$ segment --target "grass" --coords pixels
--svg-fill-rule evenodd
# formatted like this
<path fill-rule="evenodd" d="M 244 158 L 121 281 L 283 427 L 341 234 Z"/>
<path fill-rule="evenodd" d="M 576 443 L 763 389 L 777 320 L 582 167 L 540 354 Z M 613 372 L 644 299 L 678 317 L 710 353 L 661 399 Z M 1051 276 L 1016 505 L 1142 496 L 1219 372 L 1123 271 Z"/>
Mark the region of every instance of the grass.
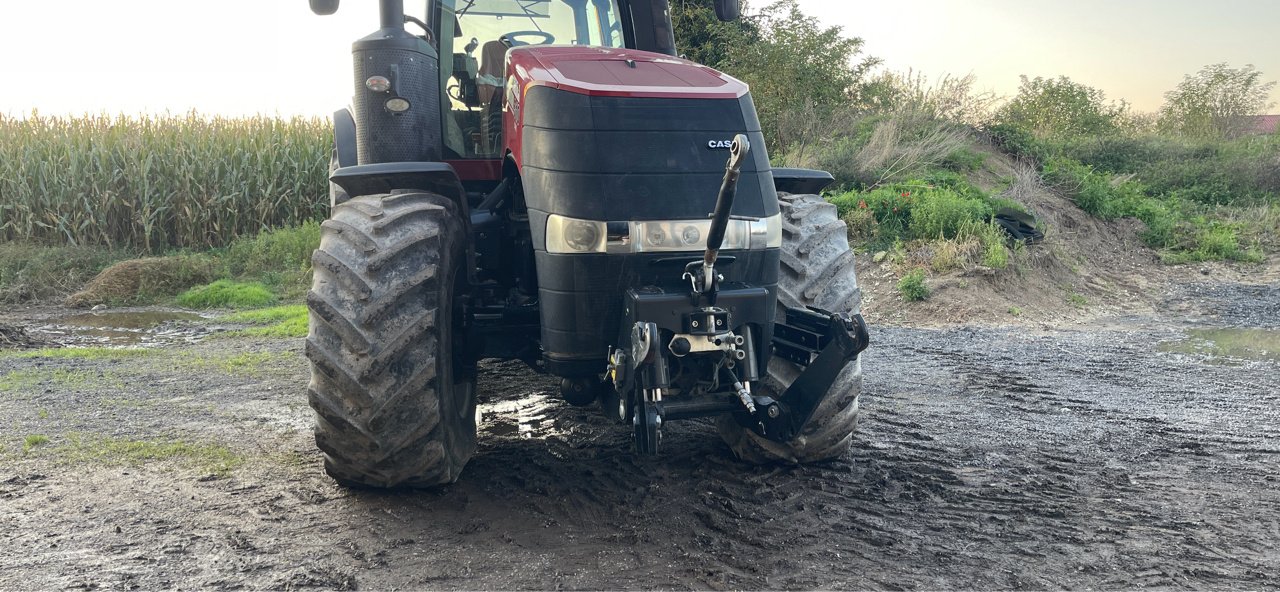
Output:
<path fill-rule="evenodd" d="M 159 439 L 155 440 L 138 440 L 70 433 L 66 435 L 64 443 L 54 448 L 53 452 L 62 459 L 71 462 L 91 462 L 109 465 L 126 465 L 135 466 L 154 461 L 175 461 L 216 474 L 223 475 L 244 463 L 244 458 L 225 446 L 212 444 L 191 443 L 178 440 Z"/>
<path fill-rule="evenodd" d="M 261 377 L 274 366 L 296 361 L 299 357 L 291 352 L 249 352 L 211 357 L 205 357 L 189 352 L 182 352 L 177 355 L 178 362 L 200 370 L 217 370 L 233 376 Z"/>
<path fill-rule="evenodd" d="M 145 357 L 155 355 L 159 350 L 147 348 L 119 348 L 97 347 L 67 347 L 65 348 L 44 348 L 32 350 L 8 352 L 2 355 L 6 357 L 25 359 L 37 358 L 54 359 L 72 359 L 98 361 L 111 361 L 132 358 Z"/>
<path fill-rule="evenodd" d="M 260 325 L 238 331 L 228 332 L 229 336 L 238 337 L 307 337 L 307 305 L 292 304 L 265 309 L 240 311 L 221 318 L 224 322 Z"/>
<path fill-rule="evenodd" d="M 267 326 L 250 328 L 236 333 L 240 335 L 258 337 L 285 338 L 307 337 L 309 330 L 307 315 L 300 316 Z"/>
<path fill-rule="evenodd" d="M 0 376 L 0 392 L 17 392 L 31 390 L 41 386 L 46 386 L 61 389 L 76 389 L 94 385 L 116 388 L 124 388 L 124 382 L 115 373 L 63 368 L 31 368 L 11 371 Z"/>
<path fill-rule="evenodd" d="M 48 443 L 49 439 L 47 436 L 39 434 L 32 434 L 34 435 L 29 435 L 24 438 L 23 449 L 24 454 L 29 453 L 35 448 Z"/>
<path fill-rule="evenodd" d="M 278 306 L 268 309 L 242 311 L 242 313 L 230 314 L 220 320 L 231 323 L 243 323 L 261 325 L 263 327 L 253 327 L 234 332 L 237 336 L 258 337 L 307 337 L 307 310 L 306 305 L 294 304 L 292 305 Z"/>
<path fill-rule="evenodd" d="M 306 305 L 285 305 L 269 308 L 237 312 L 223 317 L 220 320 L 233 323 L 241 323 L 261 325 L 278 323 L 306 317 L 308 313 Z"/>
<path fill-rule="evenodd" d="M 926 276 L 924 270 L 917 268 L 906 274 L 899 282 L 897 287 L 904 300 L 909 302 L 922 301 L 929 297 L 930 292 L 924 281 Z"/>
<path fill-rule="evenodd" d="M 203 309 L 214 308 L 247 308 L 264 306 L 277 302 L 277 297 L 266 286 L 259 282 L 241 282 L 223 279 L 210 284 L 190 289 L 177 297 L 176 302 L 183 307 Z"/>
<path fill-rule="evenodd" d="M 327 210 L 327 168 L 331 147 L 330 123 L 321 118 L 305 118 L 172 116 L 94 116 L 58 117 L 34 114 L 19 119 L 0 115 L 0 191 L 6 205 L 0 217 L 0 241 L 26 240 L 51 244 L 96 245 L 158 255 L 175 248 L 201 249 L 224 246 L 236 238 L 323 217 Z"/>
<path fill-rule="evenodd" d="M 306 305 L 287 305 L 264 309 L 240 312 L 222 318 L 222 320 L 229 322 L 263 325 L 234 332 L 235 335 L 284 338 L 299 337 L 305 337 L 308 332 L 308 311 Z"/>
<path fill-rule="evenodd" d="M 1076 308 L 1085 308 L 1088 304 L 1088 299 L 1082 295 L 1071 291 L 1067 296 L 1067 303 Z"/>

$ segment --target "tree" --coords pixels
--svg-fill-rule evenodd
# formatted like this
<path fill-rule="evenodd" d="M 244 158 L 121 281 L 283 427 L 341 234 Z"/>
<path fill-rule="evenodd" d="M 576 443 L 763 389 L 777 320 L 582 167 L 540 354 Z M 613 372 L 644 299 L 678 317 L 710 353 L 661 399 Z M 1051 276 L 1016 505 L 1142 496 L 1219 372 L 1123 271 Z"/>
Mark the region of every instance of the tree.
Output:
<path fill-rule="evenodd" d="M 1160 112 L 1159 127 L 1163 131 L 1199 138 L 1233 138 L 1247 130 L 1252 116 L 1260 115 L 1272 106 L 1268 99 L 1275 82 L 1263 82 L 1262 73 L 1251 64 L 1241 68 L 1231 68 L 1225 62 L 1206 66 L 1195 74 L 1186 76 L 1178 86 L 1165 94 L 1166 102 Z"/>
<path fill-rule="evenodd" d="M 1125 102 L 1107 102 L 1104 91 L 1073 81 L 1069 77 L 1048 78 L 1022 76 L 1018 94 L 997 112 L 996 122 L 1012 125 L 1030 132 L 1039 138 L 1087 135 L 1104 135 L 1119 130 L 1129 109 Z"/>
<path fill-rule="evenodd" d="M 759 35 L 747 44 L 730 48 L 720 65 L 725 71 L 749 84 L 766 137 L 775 152 L 782 153 L 793 140 L 784 122 L 795 113 L 804 113 L 806 118 L 824 119 L 838 108 L 846 107 L 857 99 L 858 89 L 870 69 L 879 64 L 879 60 L 860 56 L 863 43 L 861 38 L 845 36 L 841 27 L 823 27 L 816 18 L 805 15 L 794 0 L 780 0 L 749 19 Z"/>
<path fill-rule="evenodd" d="M 730 22 L 721 22 L 714 13 L 714 0 L 671 0 L 670 7 L 677 48 L 687 59 L 717 68 L 727 61 L 729 56 L 759 40 L 759 32 L 752 19 L 743 18 Z"/>

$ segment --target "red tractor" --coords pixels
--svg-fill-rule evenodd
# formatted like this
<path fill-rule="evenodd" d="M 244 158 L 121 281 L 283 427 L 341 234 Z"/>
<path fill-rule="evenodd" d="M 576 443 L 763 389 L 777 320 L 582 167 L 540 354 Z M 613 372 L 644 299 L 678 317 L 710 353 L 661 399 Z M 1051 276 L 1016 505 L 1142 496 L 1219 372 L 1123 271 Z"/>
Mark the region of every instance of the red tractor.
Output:
<path fill-rule="evenodd" d="M 476 363 L 483 358 L 518 359 L 561 379 L 562 396 L 573 405 L 595 404 L 632 430 L 638 451 L 657 454 L 667 421 L 716 416 L 720 432 L 737 457 L 754 462 L 804 462 L 838 457 L 848 450 L 856 424 L 861 381 L 859 355 L 869 343 L 845 225 L 816 193 L 832 181 L 823 171 L 771 168 L 749 88 L 725 73 L 677 57 L 667 0 L 423 0 L 407 15 L 403 0 L 380 0 L 381 28 L 353 45 L 355 82 L 353 107 L 336 112 L 330 213 L 315 258 L 306 354 L 313 366 L 308 396 L 316 415 L 316 439 L 329 474 L 344 484 L 377 487 L 438 485 L 456 480 L 476 447 Z M 721 19 L 738 18 L 738 1 L 717 1 Z M 336 11 L 337 0 L 310 0 L 315 13 Z"/>

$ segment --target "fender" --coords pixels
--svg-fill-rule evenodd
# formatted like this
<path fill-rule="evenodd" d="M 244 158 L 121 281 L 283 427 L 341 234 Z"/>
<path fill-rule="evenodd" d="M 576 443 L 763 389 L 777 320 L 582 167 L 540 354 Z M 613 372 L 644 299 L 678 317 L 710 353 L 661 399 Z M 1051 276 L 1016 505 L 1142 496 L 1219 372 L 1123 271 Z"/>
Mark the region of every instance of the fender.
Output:
<path fill-rule="evenodd" d="M 773 168 L 772 173 L 776 191 L 794 194 L 817 194 L 834 182 L 833 176 L 828 172 L 810 169 L 792 168 Z"/>
<path fill-rule="evenodd" d="M 333 116 L 334 144 L 339 168 L 357 165 L 358 159 L 356 137 L 356 128 L 354 119 L 349 109 L 344 108 L 335 112 Z"/>
<path fill-rule="evenodd" d="M 449 164 L 440 162 L 391 162 L 364 165 L 344 166 L 338 169 L 331 175 L 330 180 L 341 187 L 351 196 L 357 196 L 390 193 L 396 190 L 419 190 L 432 192 L 456 200 L 463 212 L 470 213 L 465 191 L 455 170 Z"/>

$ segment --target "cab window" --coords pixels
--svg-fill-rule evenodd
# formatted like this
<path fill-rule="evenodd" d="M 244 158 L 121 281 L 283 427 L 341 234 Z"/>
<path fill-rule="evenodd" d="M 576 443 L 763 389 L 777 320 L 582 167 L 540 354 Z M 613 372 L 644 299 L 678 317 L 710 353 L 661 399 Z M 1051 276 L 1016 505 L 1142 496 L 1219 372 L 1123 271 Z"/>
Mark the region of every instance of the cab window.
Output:
<path fill-rule="evenodd" d="M 429 0 L 427 8 L 437 35 L 442 88 L 445 92 L 444 134 L 447 154 L 452 158 L 496 158 L 501 156 L 502 108 L 506 53 L 509 48 L 530 45 L 571 45 L 624 47 L 624 39 L 617 0 Z"/>

